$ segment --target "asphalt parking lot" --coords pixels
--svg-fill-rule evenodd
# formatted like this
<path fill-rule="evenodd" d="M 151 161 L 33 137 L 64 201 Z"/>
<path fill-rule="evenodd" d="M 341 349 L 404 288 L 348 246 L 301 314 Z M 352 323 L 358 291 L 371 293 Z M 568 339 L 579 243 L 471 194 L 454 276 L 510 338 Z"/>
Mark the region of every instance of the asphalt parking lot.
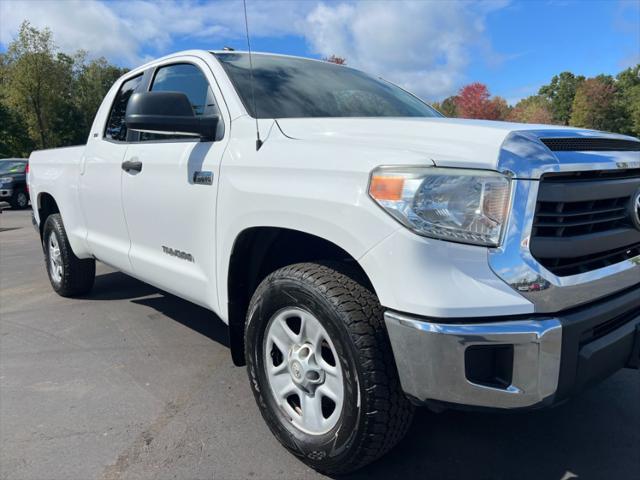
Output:
<path fill-rule="evenodd" d="M 48 284 L 38 238 L 30 223 L 30 211 L 9 211 L 0 215 L 0 478 L 5 479 L 273 479 L 322 478 L 281 448 L 261 419 L 248 386 L 245 369 L 231 366 L 224 324 L 210 312 L 100 265 L 94 290 L 89 297 L 73 300 L 57 297 Z M 624 370 L 583 395 L 552 410 L 512 414 L 469 413 L 452 411 L 436 414 L 421 409 L 407 438 L 385 458 L 357 474 L 353 478 L 513 479 L 636 478 L 640 477 L 640 376 L 638 371 Z"/>

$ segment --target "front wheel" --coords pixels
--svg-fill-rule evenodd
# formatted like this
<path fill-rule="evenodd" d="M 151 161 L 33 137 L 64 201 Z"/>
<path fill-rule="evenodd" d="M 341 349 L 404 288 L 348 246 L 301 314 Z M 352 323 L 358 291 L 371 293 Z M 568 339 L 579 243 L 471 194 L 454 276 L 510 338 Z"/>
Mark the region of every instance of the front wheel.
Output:
<path fill-rule="evenodd" d="M 80 259 L 72 251 L 60 214 L 52 214 L 46 219 L 43 231 L 43 244 L 48 275 L 53 289 L 60 295 L 66 297 L 76 296 L 88 293 L 93 287 L 95 276 L 95 262 L 94 258 Z"/>
<path fill-rule="evenodd" d="M 393 357 L 383 320 L 383 310 L 374 294 L 344 265 L 304 263 L 285 267 L 269 275 L 257 289 L 250 304 L 246 328 L 246 358 L 252 389 L 265 421 L 281 443 L 313 468 L 327 474 L 344 474 L 366 465 L 390 450 L 405 434 L 411 423 L 413 408 L 401 390 Z"/>
<path fill-rule="evenodd" d="M 23 209 L 27 207 L 29 201 L 28 194 L 23 190 L 17 190 L 14 194 L 11 200 L 11 206 L 15 209 Z"/>

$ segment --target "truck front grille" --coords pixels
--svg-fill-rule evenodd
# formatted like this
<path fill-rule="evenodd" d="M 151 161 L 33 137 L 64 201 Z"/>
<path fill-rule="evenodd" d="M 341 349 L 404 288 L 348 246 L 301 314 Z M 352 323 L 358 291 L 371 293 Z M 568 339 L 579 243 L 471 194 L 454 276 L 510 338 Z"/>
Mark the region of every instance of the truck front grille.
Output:
<path fill-rule="evenodd" d="M 634 195 L 640 187 L 640 169 L 632 169 L 624 171 L 604 172 L 583 172 L 544 175 L 541 179 L 530 245 L 531 254 L 546 268 L 558 276 L 574 275 L 610 265 L 640 255 L 640 232 L 632 222 L 630 204 Z"/>

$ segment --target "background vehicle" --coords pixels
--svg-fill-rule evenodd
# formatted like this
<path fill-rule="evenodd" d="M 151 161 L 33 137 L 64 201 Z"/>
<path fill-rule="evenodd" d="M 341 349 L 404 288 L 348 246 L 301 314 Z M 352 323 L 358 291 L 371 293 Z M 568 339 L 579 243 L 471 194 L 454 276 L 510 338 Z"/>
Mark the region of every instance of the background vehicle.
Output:
<path fill-rule="evenodd" d="M 26 159 L 21 159 L 12 158 L 8 159 L 0 159 L 0 200 L 8 201 L 13 208 L 21 209 L 27 207 L 29 203 L 29 196 L 26 178 L 26 173 L 28 162 Z"/>
<path fill-rule="evenodd" d="M 264 419 L 282 444 L 314 468 L 334 475 L 353 470 L 383 455 L 400 440 L 410 425 L 414 405 L 459 406 L 505 409 L 536 408 L 565 400 L 586 386 L 625 366 L 638 367 L 640 311 L 640 141 L 632 137 L 572 128 L 447 119 L 402 89 L 352 69 L 323 62 L 267 54 L 254 55 L 252 76 L 247 53 L 190 51 L 163 58 L 127 73 L 108 93 L 97 114 L 86 146 L 32 153 L 30 187 L 52 287 L 63 296 L 85 295 L 93 286 L 96 259 L 215 312 L 228 324 L 233 362 L 247 365 L 251 386 Z"/>

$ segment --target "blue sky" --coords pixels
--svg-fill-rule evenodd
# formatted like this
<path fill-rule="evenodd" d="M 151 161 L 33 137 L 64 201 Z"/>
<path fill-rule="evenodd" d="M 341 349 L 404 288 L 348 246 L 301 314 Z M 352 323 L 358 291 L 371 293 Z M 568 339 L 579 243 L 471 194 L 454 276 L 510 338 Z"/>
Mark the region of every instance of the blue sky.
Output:
<path fill-rule="evenodd" d="M 437 100 L 454 93 L 464 84 L 474 81 L 486 83 L 493 94 L 502 96 L 512 103 L 535 92 L 555 74 L 565 70 L 584 75 L 613 74 L 640 61 L 640 0 L 554 0 L 410 1 L 267 1 L 247 0 L 253 50 L 317 57 L 334 54 L 346 57 L 350 65 L 381 75 L 430 100 Z M 191 48 L 220 48 L 226 45 L 242 49 L 246 46 L 241 2 L 237 0 L 204 1 L 196 0 L 128 1 L 71 0 L 19 1 L 0 2 L 0 45 L 3 50 L 15 35 L 21 22 L 26 19 L 36 26 L 51 28 L 58 46 L 67 51 L 84 48 L 93 56 L 103 55 L 116 64 L 132 66 L 173 51 Z"/>

